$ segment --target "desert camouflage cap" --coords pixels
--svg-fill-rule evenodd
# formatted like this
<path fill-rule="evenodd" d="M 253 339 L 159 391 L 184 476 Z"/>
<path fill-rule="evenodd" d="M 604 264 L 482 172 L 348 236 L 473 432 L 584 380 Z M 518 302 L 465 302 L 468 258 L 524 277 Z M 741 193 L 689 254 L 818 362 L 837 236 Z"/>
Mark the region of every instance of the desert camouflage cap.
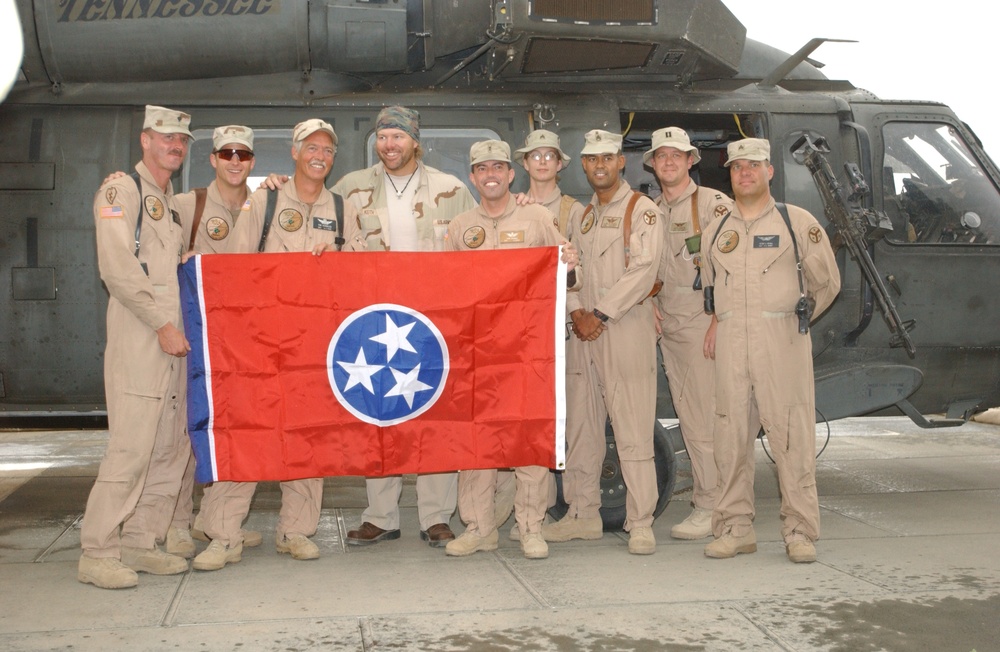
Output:
<path fill-rule="evenodd" d="M 727 147 L 728 161 L 724 164 L 727 168 L 734 160 L 766 161 L 770 160 L 770 142 L 764 139 L 752 138 L 747 138 L 742 140 L 729 143 Z"/>
<path fill-rule="evenodd" d="M 415 141 L 419 142 L 419 113 L 415 110 L 400 106 L 391 106 L 383 109 L 378 115 L 376 121 L 376 132 L 381 130 L 390 128 L 399 129 L 405 132 Z"/>
<path fill-rule="evenodd" d="M 644 164 L 648 164 L 658 149 L 662 147 L 671 147 L 686 152 L 693 152 L 693 163 L 696 164 L 702 159 L 696 147 L 691 144 L 689 135 L 686 131 L 678 127 L 667 127 L 653 132 L 651 147 L 643 156 L 643 160 Z"/>
<path fill-rule="evenodd" d="M 587 132 L 585 135 L 585 146 L 581 152 L 581 156 L 595 154 L 620 153 L 622 144 L 622 136 L 603 130 L 596 129 Z"/>
<path fill-rule="evenodd" d="M 192 136 L 189 129 L 191 118 L 189 114 L 163 107 L 152 105 L 146 105 L 143 129 L 150 129 L 162 134 L 180 133 Z"/>
<path fill-rule="evenodd" d="M 516 150 L 515 153 L 521 156 L 522 164 L 526 166 L 525 158 L 528 154 L 536 149 L 543 148 L 548 148 L 555 149 L 560 155 L 563 165 L 568 164 L 571 159 L 561 149 L 559 136 L 553 132 L 543 129 L 538 129 L 529 133 L 526 138 L 524 146 Z"/>
<path fill-rule="evenodd" d="M 318 131 L 323 131 L 330 135 L 335 146 L 338 144 L 338 138 L 332 126 L 328 123 L 318 118 L 314 118 L 298 123 L 293 130 L 293 142 L 299 142 Z"/>
<path fill-rule="evenodd" d="M 213 150 L 217 151 L 228 145 L 240 144 L 246 146 L 249 150 L 253 151 L 253 146 L 254 134 L 251 128 L 241 125 L 228 125 L 217 127 L 213 133 Z"/>
<path fill-rule="evenodd" d="M 474 143 L 470 149 L 470 167 L 486 161 L 497 161 L 511 163 L 510 148 L 507 143 L 497 140 L 487 140 Z"/>

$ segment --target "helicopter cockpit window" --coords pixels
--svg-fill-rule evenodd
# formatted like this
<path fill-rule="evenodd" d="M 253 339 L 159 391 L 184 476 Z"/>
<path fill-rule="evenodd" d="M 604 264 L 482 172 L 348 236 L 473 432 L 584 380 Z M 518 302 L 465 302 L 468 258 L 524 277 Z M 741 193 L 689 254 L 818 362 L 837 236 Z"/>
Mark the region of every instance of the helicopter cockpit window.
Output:
<path fill-rule="evenodd" d="M 246 183 L 251 190 L 256 190 L 269 174 L 291 175 L 294 171 L 294 163 L 290 156 L 290 148 L 292 140 L 292 130 L 288 128 L 277 128 L 273 129 L 254 129 L 254 167 Z M 209 155 L 212 151 L 212 128 L 192 131 L 194 138 L 189 148 L 189 154 L 182 171 L 181 191 L 185 192 L 198 187 L 207 187 L 216 177 L 215 171 L 210 162 Z"/>
<path fill-rule="evenodd" d="M 1000 244 L 1000 194 L 975 160 L 961 136 L 952 126 L 938 123 L 893 122 L 884 126 L 885 157 L 883 165 L 883 184 L 886 210 L 893 222 L 894 230 L 886 237 L 899 243 Z"/>
<path fill-rule="evenodd" d="M 420 145 L 423 150 L 423 162 L 432 167 L 453 175 L 467 185 L 478 201 L 478 195 L 468 182 L 469 174 L 469 150 L 475 142 L 492 139 L 501 140 L 501 136 L 491 129 L 465 127 L 461 128 L 420 128 Z M 375 132 L 368 137 L 366 151 L 368 167 L 379 161 L 375 150 Z"/>

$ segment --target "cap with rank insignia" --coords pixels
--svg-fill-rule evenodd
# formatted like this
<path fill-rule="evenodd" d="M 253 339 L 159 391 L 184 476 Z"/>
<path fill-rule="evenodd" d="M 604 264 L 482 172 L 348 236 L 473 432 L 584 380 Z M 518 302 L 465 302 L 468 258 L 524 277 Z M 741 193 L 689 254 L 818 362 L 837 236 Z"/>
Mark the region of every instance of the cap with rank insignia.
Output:
<path fill-rule="evenodd" d="M 770 160 L 770 142 L 764 139 L 752 138 L 747 138 L 742 140 L 729 143 L 727 147 L 728 159 L 724 166 L 729 167 L 731 163 L 737 160 L 766 161 Z"/>
<path fill-rule="evenodd" d="M 213 149 L 217 151 L 222 149 L 227 145 L 233 145 L 237 144 L 245 146 L 252 152 L 253 151 L 254 133 L 249 127 L 238 125 L 218 126 L 213 133 Z"/>
<path fill-rule="evenodd" d="M 522 155 L 522 162 L 527 168 L 526 159 L 527 155 L 533 151 L 540 148 L 550 148 L 557 151 L 564 165 L 568 164 L 571 159 L 561 149 L 559 136 L 552 132 L 544 129 L 538 129 L 529 133 L 522 148 L 515 150 L 516 154 Z"/>
<path fill-rule="evenodd" d="M 599 154 L 617 154 L 621 152 L 622 138 L 621 134 L 616 134 L 602 130 L 597 129 L 586 132 L 585 136 L 585 146 L 581 152 L 581 156 Z"/>
<path fill-rule="evenodd" d="M 668 127 L 654 132 L 652 136 L 651 148 L 643 154 L 643 164 L 649 164 L 656 151 L 662 147 L 668 147 L 677 149 L 684 152 L 689 152 L 693 153 L 693 164 L 697 164 L 701 159 L 700 153 L 696 147 L 691 144 L 690 138 L 686 131 L 678 127 Z"/>
<path fill-rule="evenodd" d="M 314 118 L 298 123 L 293 130 L 293 142 L 299 142 L 304 140 L 309 136 L 318 131 L 322 131 L 330 135 L 335 146 L 338 144 L 338 138 L 331 124 L 318 118 Z"/>
<path fill-rule="evenodd" d="M 151 105 L 146 105 L 143 129 L 150 129 L 159 133 L 166 134 L 180 133 L 191 137 L 192 135 L 189 129 L 191 118 L 189 114 L 159 106 Z"/>
<path fill-rule="evenodd" d="M 470 167 L 488 161 L 496 161 L 510 163 L 510 147 L 504 142 L 497 140 L 487 140 L 474 143 L 470 149 Z"/>

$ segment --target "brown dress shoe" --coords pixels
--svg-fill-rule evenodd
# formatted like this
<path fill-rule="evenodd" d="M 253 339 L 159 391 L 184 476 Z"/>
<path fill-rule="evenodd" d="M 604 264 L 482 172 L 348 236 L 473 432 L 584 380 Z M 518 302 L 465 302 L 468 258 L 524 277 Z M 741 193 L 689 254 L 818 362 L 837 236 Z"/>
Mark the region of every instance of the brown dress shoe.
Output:
<path fill-rule="evenodd" d="M 421 530 L 420 535 L 421 540 L 427 541 L 429 546 L 434 547 L 444 547 L 451 541 L 455 539 L 455 535 L 451 530 L 449 525 L 445 523 L 439 523 L 429 527 L 426 531 Z"/>
<path fill-rule="evenodd" d="M 362 546 L 374 544 L 384 540 L 392 540 L 400 538 L 400 530 L 385 530 L 374 525 L 368 522 L 363 522 L 359 529 L 355 530 L 349 531 L 347 535 L 347 544 L 350 545 Z"/>

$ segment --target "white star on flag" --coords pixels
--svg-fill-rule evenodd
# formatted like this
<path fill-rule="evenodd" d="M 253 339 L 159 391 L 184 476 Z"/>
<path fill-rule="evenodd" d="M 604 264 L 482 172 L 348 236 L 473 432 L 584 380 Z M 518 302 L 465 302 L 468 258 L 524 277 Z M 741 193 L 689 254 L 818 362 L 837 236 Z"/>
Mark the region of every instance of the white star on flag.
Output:
<path fill-rule="evenodd" d="M 357 385 L 361 385 L 367 389 L 370 393 L 374 394 L 374 390 L 371 377 L 383 368 L 383 365 L 368 365 L 363 349 L 359 349 L 359 352 L 355 362 L 352 363 L 341 361 L 336 362 L 350 375 L 343 390 L 346 391 Z"/>
<path fill-rule="evenodd" d="M 386 331 L 379 335 L 371 337 L 369 340 L 385 345 L 387 349 L 387 361 L 391 361 L 399 349 L 407 352 L 416 353 L 415 349 L 410 343 L 407 338 L 409 334 L 416 322 L 411 323 L 401 328 L 396 325 L 388 314 L 386 316 Z"/>
<path fill-rule="evenodd" d="M 407 401 L 408 406 L 412 408 L 415 393 L 427 390 L 434 388 L 418 380 L 420 369 L 419 363 L 411 371 L 404 373 L 394 368 L 390 369 L 396 381 L 396 385 L 387 392 L 385 396 L 387 398 L 391 396 L 402 396 Z"/>

